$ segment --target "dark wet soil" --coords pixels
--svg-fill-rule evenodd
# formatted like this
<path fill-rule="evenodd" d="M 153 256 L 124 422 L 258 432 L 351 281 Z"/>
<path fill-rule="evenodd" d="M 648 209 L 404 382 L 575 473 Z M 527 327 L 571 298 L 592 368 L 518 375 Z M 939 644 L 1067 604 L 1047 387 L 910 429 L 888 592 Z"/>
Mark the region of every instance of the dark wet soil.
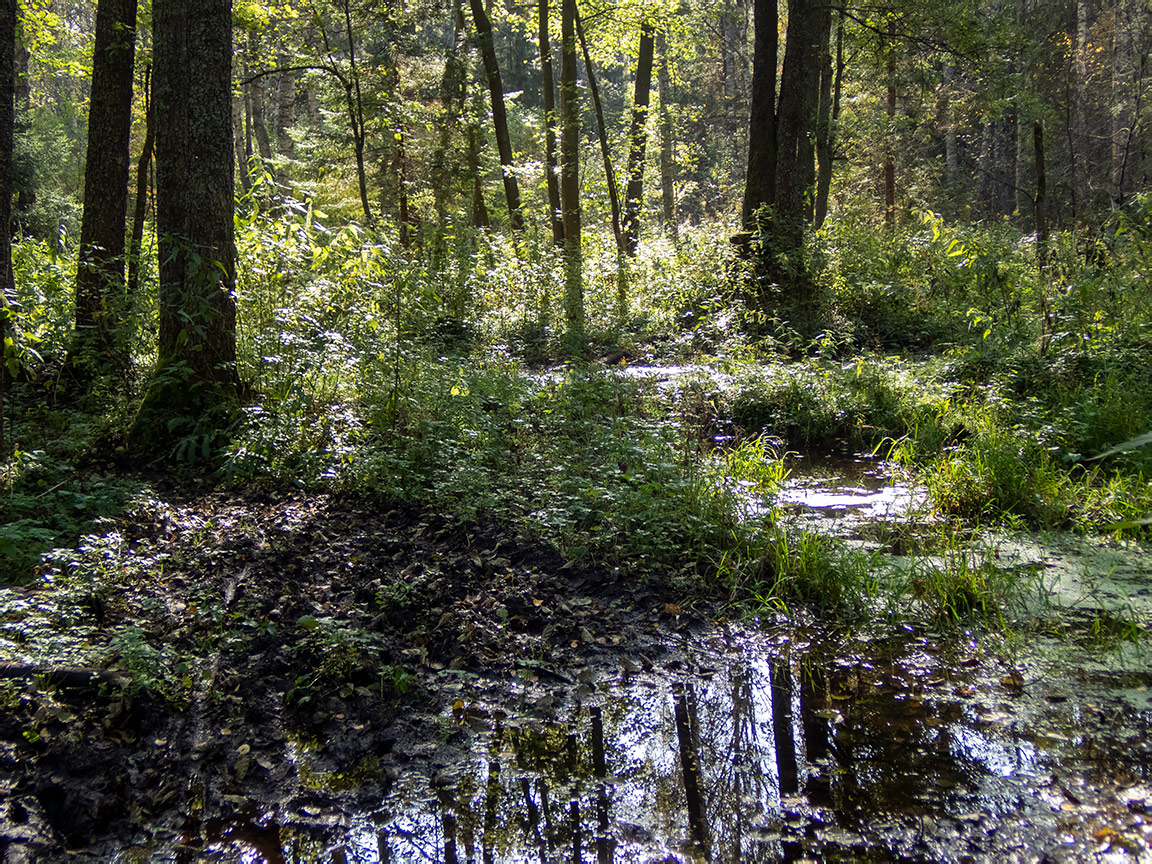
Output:
<path fill-rule="evenodd" d="M 103 553 L 103 579 L 66 592 L 67 566 L 44 572 L 53 586 L 8 593 L 1 632 L 8 655 L 18 654 L 17 624 L 84 634 L 89 666 L 113 673 L 111 680 L 11 678 L 0 718 L 0 860 L 8 861 L 731 861 L 826 860 L 857 861 L 1142 861 L 1152 857 L 1152 678 L 1146 666 L 1122 671 L 1044 661 L 1044 650 L 988 652 L 973 637 L 880 620 L 849 636 L 792 613 L 753 621 L 728 621 L 719 598 L 567 564 L 549 548 L 491 525 L 455 523 L 431 512 L 366 497 L 263 490 L 223 491 L 193 484 L 157 489 L 117 525 L 120 551 Z"/>
<path fill-rule="evenodd" d="M 490 526 L 456 524 L 432 513 L 358 496 L 220 491 L 194 485 L 158 491 L 154 499 L 140 502 L 119 529 L 126 551 L 115 560 L 124 577 L 57 618 L 59 626 L 87 627 L 111 667 L 131 672 L 147 686 L 47 686 L 35 679 L 11 685 L 0 724 L 0 847 L 6 860 L 54 860 L 65 851 L 102 860 L 112 849 L 149 848 L 155 836 L 184 837 L 193 848 L 225 830 L 215 820 L 246 812 L 261 818 L 272 808 L 332 808 L 342 797 L 309 777 L 348 774 L 358 796 L 376 797 L 389 782 L 376 766 L 403 761 L 436 733 L 444 683 L 479 676 L 552 682 L 576 689 L 592 664 L 617 668 L 622 663 L 648 668 L 664 651 L 665 630 L 703 624 L 684 599 L 643 584 L 619 584 L 602 571 L 570 567 L 548 548 Z M 136 634 L 134 656 L 117 656 L 125 631 Z M 32 606 L 52 592 L 35 586 L 24 593 Z M 305 777 L 287 754 L 308 753 Z"/>

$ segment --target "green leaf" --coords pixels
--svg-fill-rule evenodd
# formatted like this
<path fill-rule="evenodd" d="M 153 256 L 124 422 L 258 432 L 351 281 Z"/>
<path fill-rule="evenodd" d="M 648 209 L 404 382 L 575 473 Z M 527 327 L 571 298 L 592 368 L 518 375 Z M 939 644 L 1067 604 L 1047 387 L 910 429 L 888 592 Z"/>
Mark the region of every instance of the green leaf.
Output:
<path fill-rule="evenodd" d="M 1109 456 L 1128 451 L 1134 450 L 1152 443 L 1152 431 L 1151 431 L 1124 442 L 1098 455 L 1091 457 L 1085 461 L 1093 461 L 1103 459 Z"/>

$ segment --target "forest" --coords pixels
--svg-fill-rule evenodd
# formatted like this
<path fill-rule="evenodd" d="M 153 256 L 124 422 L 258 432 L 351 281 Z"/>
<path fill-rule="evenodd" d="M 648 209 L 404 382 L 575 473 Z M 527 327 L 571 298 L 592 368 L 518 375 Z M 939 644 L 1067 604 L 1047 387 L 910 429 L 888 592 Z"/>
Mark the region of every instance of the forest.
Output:
<path fill-rule="evenodd" d="M 329 0 L 0 0 L 0 542 L 0 857 L 5 861 L 626 861 L 1143 860 L 1152 852 L 1152 185 L 1152 11 L 1130 0 Z"/>

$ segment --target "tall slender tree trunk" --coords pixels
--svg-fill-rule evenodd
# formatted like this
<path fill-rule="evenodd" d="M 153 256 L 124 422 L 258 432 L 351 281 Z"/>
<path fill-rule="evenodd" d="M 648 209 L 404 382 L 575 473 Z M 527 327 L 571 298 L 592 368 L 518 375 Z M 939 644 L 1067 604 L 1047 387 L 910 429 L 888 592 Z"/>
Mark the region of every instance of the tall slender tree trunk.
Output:
<path fill-rule="evenodd" d="M 1033 126 L 1033 143 L 1036 183 L 1033 208 L 1036 234 L 1037 258 L 1040 266 L 1044 266 L 1046 262 L 1047 246 L 1049 233 L 1046 209 L 1046 189 L 1047 185 L 1043 133 L 1043 126 L 1041 120 L 1035 120 Z"/>
<path fill-rule="evenodd" d="M 144 226 L 147 208 L 149 187 L 149 173 L 153 153 L 155 134 L 151 93 L 151 65 L 145 70 L 144 81 L 145 123 L 145 135 L 140 155 L 137 162 L 136 187 L 131 237 L 128 256 L 127 296 L 130 300 L 137 296 L 138 289 Z M 232 99 L 235 110 L 236 99 Z"/>
<path fill-rule="evenodd" d="M 100 0 L 97 10 L 84 191 L 84 205 L 75 296 L 75 337 L 68 360 L 73 370 L 85 377 L 98 372 L 101 364 L 122 365 L 116 356 L 113 331 L 123 308 L 125 288 L 125 232 L 136 26 L 136 0 Z"/>
<path fill-rule="evenodd" d="M 152 451 L 169 445 L 174 437 L 192 432 L 218 409 L 228 407 L 237 386 L 236 356 L 235 253 L 233 230 L 233 165 L 231 116 L 232 0 L 154 0 L 153 10 L 157 193 L 157 224 L 160 270 L 158 359 L 156 371 L 131 434 L 133 444 Z"/>
<path fill-rule="evenodd" d="M 835 62 L 829 55 L 825 60 L 821 75 L 820 110 L 816 136 L 818 168 L 813 224 L 815 228 L 820 228 L 826 219 L 834 154 L 836 144 L 835 135 L 839 112 L 843 67 L 843 9 L 837 17 L 837 41 Z"/>
<path fill-rule="evenodd" d="M 574 10 L 576 32 L 580 43 L 595 114 L 597 121 L 597 129 L 608 191 L 613 233 L 619 254 L 624 254 L 624 238 L 621 222 L 621 210 L 617 182 L 612 164 L 609 141 L 599 89 L 578 10 Z"/>
<path fill-rule="evenodd" d="M 560 182 L 557 170 L 556 137 L 557 118 L 555 100 L 555 85 L 553 73 L 553 61 L 549 35 L 549 5 L 552 0 L 538 0 L 538 36 L 542 75 L 545 145 L 545 165 L 550 218 L 554 244 L 563 249 L 564 235 L 564 223 L 560 192 Z"/>
<path fill-rule="evenodd" d="M 1112 40 L 1112 76 L 1111 183 L 1111 196 L 1114 204 L 1118 206 L 1124 203 L 1128 194 L 1128 157 L 1133 128 L 1136 121 L 1132 110 L 1135 73 L 1132 61 L 1132 40 L 1127 11 L 1123 0 L 1116 0 L 1113 12 L 1114 17 Z"/>
<path fill-rule="evenodd" d="M 9 377 L 7 365 L 7 343 L 13 312 L 9 297 L 14 288 L 11 241 L 11 215 L 13 184 L 13 159 L 16 79 L 15 70 L 15 45 L 18 16 L 18 0 L 0 0 L 0 456 L 7 459 L 5 415 L 7 383 Z"/>
<path fill-rule="evenodd" d="M 662 30 L 657 33 L 656 42 L 656 50 L 659 59 L 657 68 L 658 94 L 660 105 L 660 169 L 663 215 L 665 227 L 675 240 L 678 234 L 675 193 L 674 129 L 670 107 L 671 91 L 666 33 Z"/>
<path fill-rule="evenodd" d="M 1036 233 L 1036 255 L 1038 268 L 1043 272 L 1048 260 L 1048 236 L 1049 232 L 1046 205 L 1046 175 L 1043 127 L 1040 120 L 1036 120 L 1033 125 L 1033 141 L 1036 183 L 1034 203 L 1034 213 Z M 1046 280 L 1041 277 L 1039 284 L 1041 323 L 1040 353 L 1045 354 L 1051 340 L 1052 326 L 1052 316 L 1049 307 Z"/>
<path fill-rule="evenodd" d="M 579 111 L 577 86 L 576 31 L 577 13 L 575 0 L 562 0 L 562 58 L 560 92 L 561 141 L 561 196 L 564 215 L 565 299 L 566 341 L 569 354 L 576 358 L 583 354 L 585 341 L 582 266 L 581 208 L 579 174 Z"/>
<path fill-rule="evenodd" d="M 478 41 L 489 88 L 494 129 L 502 169 L 504 189 L 508 207 L 511 229 L 518 232 L 523 229 L 523 216 L 508 127 L 503 88 L 495 50 L 492 25 L 481 0 L 469 0 L 478 36 Z"/>
<path fill-rule="evenodd" d="M 277 172 L 277 182 L 282 194 L 291 197 L 292 173 L 291 166 L 295 156 L 295 143 L 290 133 L 290 129 L 295 121 L 295 100 L 296 96 L 295 73 L 284 70 L 291 63 L 287 54 L 279 53 L 277 63 L 281 70 L 277 76 L 278 91 L 276 122 L 278 159 Z"/>
<path fill-rule="evenodd" d="M 943 77 L 943 94 L 944 106 L 941 112 L 942 121 L 945 127 L 944 139 L 945 175 L 946 183 L 951 187 L 957 186 L 960 179 L 959 140 L 958 132 L 959 122 L 958 112 L 955 108 L 952 89 L 955 78 L 955 70 L 951 63 L 947 63 L 944 68 Z"/>
<path fill-rule="evenodd" d="M 469 159 L 473 177 L 472 218 L 473 226 L 478 229 L 486 230 L 490 228 L 490 219 L 483 193 L 483 186 L 481 168 L 481 143 L 477 128 L 473 125 L 469 125 L 468 132 Z"/>
<path fill-rule="evenodd" d="M 245 98 L 241 95 L 233 97 L 233 124 L 234 146 L 236 164 L 244 194 L 251 192 L 252 184 L 249 172 L 248 156 L 245 148 L 246 126 Z"/>
<path fill-rule="evenodd" d="M 447 201 L 453 181 L 448 155 L 453 136 L 456 131 L 464 108 L 466 89 L 467 63 L 464 41 L 466 28 L 459 1 L 455 1 L 454 8 L 454 24 L 452 41 L 447 51 L 441 83 L 441 120 L 439 124 L 439 137 L 432 161 L 432 187 L 438 220 L 441 227 L 447 223 Z"/>
<path fill-rule="evenodd" d="M 625 252 L 631 257 L 635 257 L 638 251 L 640 228 L 640 215 L 643 198 L 643 179 L 646 157 L 647 130 L 651 85 L 655 31 L 651 22 L 645 19 L 641 28 L 630 135 L 630 150 L 628 172 L 629 179 L 626 192 L 624 218 Z"/>
<path fill-rule="evenodd" d="M 374 220 L 367 189 L 367 174 L 365 162 L 366 130 L 362 90 L 356 51 L 355 33 L 352 25 L 349 0 L 343 0 L 342 8 L 349 48 L 349 79 L 344 82 L 350 124 L 353 134 L 359 193 L 366 224 L 372 226 Z"/>
<path fill-rule="evenodd" d="M 1080 219 L 1084 214 L 1077 211 L 1077 204 L 1086 211 L 1090 197 L 1091 175 L 1091 149 L 1089 145 L 1088 113 L 1089 95 L 1089 66 L 1090 0 L 1075 0 L 1076 22 L 1076 47 L 1074 67 L 1075 93 L 1073 105 L 1073 127 L 1071 131 L 1073 142 L 1072 182 L 1073 190 L 1073 219 Z"/>
<path fill-rule="evenodd" d="M 896 25 L 894 20 L 889 22 L 886 66 L 887 80 L 886 114 L 888 121 L 885 137 L 884 170 L 885 223 L 890 229 L 894 228 L 896 219 L 895 186 L 895 154 L 896 140 L 895 119 L 897 100 L 896 75 Z"/>
<path fill-rule="evenodd" d="M 776 0 L 755 0 L 754 13 L 754 60 L 749 127 L 749 144 L 745 194 L 742 206 L 742 222 L 746 231 L 756 231 L 755 219 L 758 208 L 774 203 L 777 154 L 775 105 L 778 49 L 778 16 Z"/>
<path fill-rule="evenodd" d="M 979 169 L 978 196 L 982 209 L 986 215 L 992 215 L 995 211 L 995 184 L 994 171 L 995 166 L 994 157 L 995 139 L 994 121 L 986 120 L 982 123 L 979 162 Z"/>
<path fill-rule="evenodd" d="M 266 170 L 272 158 L 271 140 L 268 131 L 267 116 L 266 81 L 265 77 L 258 77 L 248 83 L 251 111 L 251 125 L 258 152 Z M 255 66 L 259 65 L 257 60 L 260 52 L 259 38 L 255 30 L 248 30 L 248 52 L 251 63 Z"/>
<path fill-rule="evenodd" d="M 397 125 L 393 135 L 395 145 L 393 163 L 393 169 L 398 195 L 398 240 L 402 248 L 410 248 L 418 238 L 415 214 L 410 205 L 408 192 L 407 169 L 406 132 L 403 125 Z"/>

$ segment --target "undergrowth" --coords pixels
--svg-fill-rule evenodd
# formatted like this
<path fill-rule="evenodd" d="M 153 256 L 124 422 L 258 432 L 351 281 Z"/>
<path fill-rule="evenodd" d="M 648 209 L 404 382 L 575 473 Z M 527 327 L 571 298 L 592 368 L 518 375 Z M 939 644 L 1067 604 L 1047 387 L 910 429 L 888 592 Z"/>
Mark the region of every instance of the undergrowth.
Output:
<path fill-rule="evenodd" d="M 654 237 L 638 260 L 622 263 L 605 235 L 589 233 L 585 252 L 588 353 L 561 364 L 560 263 L 546 237 L 457 233 L 433 246 L 402 248 L 387 233 L 325 226 L 301 204 L 270 215 L 251 208 L 238 218 L 238 358 L 246 392 L 238 423 L 226 430 L 201 429 L 196 417 L 168 457 L 232 483 L 272 482 L 375 491 L 432 506 L 462 519 L 486 516 L 555 545 L 572 560 L 594 562 L 624 577 L 663 578 L 766 604 L 816 603 L 849 615 L 886 590 L 915 594 L 917 584 L 877 577 L 876 564 L 811 535 L 789 535 L 774 524 L 772 500 L 784 477 L 782 453 L 873 450 L 901 463 L 920 478 L 934 512 L 975 522 L 1101 530 L 1121 522 L 1132 536 L 1152 508 L 1152 447 L 1093 457 L 1152 428 L 1152 297 L 1135 274 L 1148 254 L 1138 215 L 1116 215 L 1107 262 L 1081 260 L 1074 237 L 1055 237 L 1041 269 L 1035 249 L 1005 226 L 952 226 L 925 212 L 919 230 L 895 238 L 860 224 L 831 220 L 820 238 L 821 284 L 832 299 L 826 330 L 807 345 L 748 305 L 723 225 L 687 230 L 677 242 Z M 133 361 L 83 398 L 45 404 L 31 395 L 57 375 L 70 332 L 68 262 L 29 243 L 18 247 L 22 302 L 11 351 L 20 384 L 6 465 L 0 550 L 15 577 L 27 573 L 46 548 L 74 543 L 96 517 L 115 513 L 133 493 L 132 485 L 100 460 L 123 456 L 119 441 L 151 359 L 147 335 L 155 312 L 150 290 L 137 304 L 123 337 Z M 926 579 L 944 614 L 988 612 L 1001 595 L 956 561 L 960 588 Z M 674 372 L 642 368 L 680 363 Z"/>

